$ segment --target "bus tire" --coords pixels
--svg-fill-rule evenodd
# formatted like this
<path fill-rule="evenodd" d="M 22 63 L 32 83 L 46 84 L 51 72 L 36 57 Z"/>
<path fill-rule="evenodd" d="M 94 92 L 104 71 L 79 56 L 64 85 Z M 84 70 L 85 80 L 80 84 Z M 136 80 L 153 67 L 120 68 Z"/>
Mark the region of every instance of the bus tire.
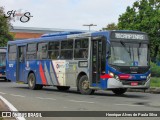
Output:
<path fill-rule="evenodd" d="M 80 79 L 78 84 L 78 88 L 81 94 L 88 95 L 93 94 L 95 90 L 93 90 L 89 88 L 89 84 L 88 77 L 85 75 L 83 75 Z"/>
<path fill-rule="evenodd" d="M 127 88 L 119 88 L 115 89 L 112 89 L 112 92 L 117 95 L 121 95 L 125 93 L 127 90 Z"/>
<path fill-rule="evenodd" d="M 57 89 L 61 91 L 65 91 L 69 90 L 70 87 L 68 86 L 57 86 Z"/>
<path fill-rule="evenodd" d="M 7 82 L 11 82 L 9 79 L 5 78 L 3 79 Z"/>
<path fill-rule="evenodd" d="M 30 73 L 28 77 L 28 83 L 29 89 L 35 90 L 42 89 L 43 85 L 40 85 L 36 84 L 36 78 L 34 74 L 35 73 Z"/>

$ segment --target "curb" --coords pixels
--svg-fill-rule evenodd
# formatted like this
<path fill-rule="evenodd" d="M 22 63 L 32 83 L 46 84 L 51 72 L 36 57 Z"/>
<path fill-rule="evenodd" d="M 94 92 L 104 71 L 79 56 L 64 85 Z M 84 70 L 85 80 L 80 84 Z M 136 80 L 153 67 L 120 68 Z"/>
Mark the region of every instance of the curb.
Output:
<path fill-rule="evenodd" d="M 126 91 L 131 92 L 139 92 L 152 93 L 158 93 L 156 94 L 160 93 L 160 87 L 153 87 L 145 90 L 141 89 L 129 89 Z"/>
<path fill-rule="evenodd" d="M 3 103 L 8 107 L 10 111 L 18 112 L 18 110 L 8 101 L 4 98 L 5 97 L 0 96 L 0 101 L 1 99 Z M 16 117 L 15 116 L 16 120 L 27 120 L 23 117 Z"/>

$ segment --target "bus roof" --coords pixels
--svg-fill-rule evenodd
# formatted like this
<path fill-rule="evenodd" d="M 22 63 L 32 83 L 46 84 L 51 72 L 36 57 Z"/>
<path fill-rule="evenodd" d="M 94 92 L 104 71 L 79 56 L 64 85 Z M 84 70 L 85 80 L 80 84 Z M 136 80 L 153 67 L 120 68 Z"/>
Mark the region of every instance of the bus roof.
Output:
<path fill-rule="evenodd" d="M 68 35 L 77 34 L 85 33 L 86 32 L 76 31 L 72 31 L 68 32 L 63 32 L 51 33 L 42 35 L 41 37 L 47 37 L 60 36 Z"/>
<path fill-rule="evenodd" d="M 138 31 L 126 30 L 113 30 L 109 31 L 110 30 L 106 31 L 102 31 L 88 32 L 76 31 L 66 32 L 62 32 L 47 34 L 42 35 L 40 38 L 23 39 L 22 40 L 8 41 L 8 44 L 23 44 L 27 43 L 40 42 L 48 41 L 52 40 L 52 41 L 67 39 L 68 36 L 74 37 L 73 36 L 77 37 L 81 36 L 81 37 L 85 36 L 84 37 L 91 35 L 95 36 L 98 35 L 104 35 L 106 33 L 107 33 L 106 35 L 109 35 L 110 32 L 128 32 L 139 33 L 146 34 L 143 32 Z"/>

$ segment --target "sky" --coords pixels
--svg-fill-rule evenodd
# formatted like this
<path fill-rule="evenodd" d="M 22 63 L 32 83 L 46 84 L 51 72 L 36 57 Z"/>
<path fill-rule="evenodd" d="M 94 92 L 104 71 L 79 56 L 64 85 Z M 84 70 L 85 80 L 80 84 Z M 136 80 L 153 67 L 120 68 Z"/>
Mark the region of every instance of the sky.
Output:
<path fill-rule="evenodd" d="M 15 18 L 15 19 L 16 20 L 11 22 L 13 26 L 31 27 L 48 28 L 69 29 L 84 30 L 88 30 L 88 26 L 82 26 L 85 24 L 93 24 L 98 26 L 95 26 L 91 27 L 91 30 L 99 30 L 106 26 L 107 24 L 112 23 L 117 23 L 118 21 L 119 15 L 120 15 L 126 11 L 127 6 L 132 6 L 133 4 L 136 0 L 0 0 L 0 6 L 3 6 L 5 10 L 5 14 L 7 15 L 7 12 L 13 10 L 20 11 L 21 9 L 21 13 L 30 12 L 31 16 L 32 16 L 28 22 L 24 23 L 20 22 L 20 20 Z"/>

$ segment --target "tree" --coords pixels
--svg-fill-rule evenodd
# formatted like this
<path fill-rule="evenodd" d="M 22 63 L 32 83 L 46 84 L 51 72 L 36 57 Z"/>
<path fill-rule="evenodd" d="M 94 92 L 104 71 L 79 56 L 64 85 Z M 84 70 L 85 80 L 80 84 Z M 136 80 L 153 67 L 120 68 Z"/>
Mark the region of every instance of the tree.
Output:
<path fill-rule="evenodd" d="M 5 18 L 4 15 L 4 11 L 3 7 L 0 7 L 0 46 L 3 47 L 7 45 L 8 40 L 13 40 L 13 36 L 9 33 L 9 29 L 11 26 L 10 22 L 9 24 L 9 19 Z"/>
<path fill-rule="evenodd" d="M 151 55 L 153 62 L 158 55 L 158 49 L 160 52 L 160 38 L 158 35 L 158 31 L 160 28 L 160 0 L 140 0 L 135 2 L 134 2 L 132 7 L 127 7 L 126 12 L 121 15 L 120 15 L 118 24 L 118 28 L 120 29 L 131 30 L 135 30 L 142 31 L 148 33 L 150 39 L 151 45 Z"/>
<path fill-rule="evenodd" d="M 109 24 L 104 28 L 101 29 L 103 30 L 117 30 L 118 28 L 118 27 L 115 23 L 111 23 Z"/>

